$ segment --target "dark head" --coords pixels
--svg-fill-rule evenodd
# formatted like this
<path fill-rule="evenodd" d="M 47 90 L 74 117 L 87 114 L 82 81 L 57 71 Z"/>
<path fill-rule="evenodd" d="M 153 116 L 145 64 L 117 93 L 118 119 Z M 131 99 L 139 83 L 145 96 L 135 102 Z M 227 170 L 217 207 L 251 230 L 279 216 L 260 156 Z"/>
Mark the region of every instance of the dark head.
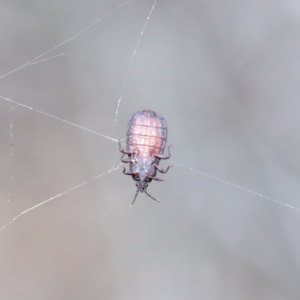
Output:
<path fill-rule="evenodd" d="M 147 189 L 148 185 L 145 181 L 146 180 L 141 180 L 136 183 L 137 188 L 137 192 L 139 192 L 143 193 Z"/>
<path fill-rule="evenodd" d="M 139 192 L 143 193 L 144 192 L 151 198 L 156 201 L 159 202 L 160 202 L 160 201 L 151 196 L 147 191 L 148 183 L 144 181 L 146 180 L 141 180 L 136 183 L 137 189 L 135 196 L 131 205 L 131 207 L 134 203 L 136 199 Z"/>

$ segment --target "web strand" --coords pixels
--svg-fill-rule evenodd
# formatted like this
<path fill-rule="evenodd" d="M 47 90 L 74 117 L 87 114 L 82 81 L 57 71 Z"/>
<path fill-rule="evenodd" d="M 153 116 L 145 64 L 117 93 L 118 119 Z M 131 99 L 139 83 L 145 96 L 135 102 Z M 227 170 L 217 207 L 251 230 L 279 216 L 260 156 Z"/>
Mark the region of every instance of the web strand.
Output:
<path fill-rule="evenodd" d="M 300 208 L 293 206 L 275 199 L 264 195 L 245 188 L 235 184 L 222 179 L 203 172 L 197 170 L 190 167 L 187 167 L 181 164 L 174 161 L 171 161 L 172 163 L 181 167 L 197 173 L 212 179 L 223 183 L 233 187 L 237 188 L 246 192 L 260 197 L 281 205 L 295 210 L 300 211 Z"/>
<path fill-rule="evenodd" d="M 13 139 L 13 126 L 12 115 L 12 111 L 16 106 L 12 106 L 14 107 L 10 107 L 9 115 L 10 117 L 10 181 L 8 194 L 6 203 L 7 207 L 10 202 L 13 188 L 14 170 L 14 158 Z M 4 218 L 6 219 L 7 215 L 5 212 Z M 11 103 L 8 104 L 11 106 Z"/>
<path fill-rule="evenodd" d="M 112 10 L 102 17 L 98 19 L 80 31 L 61 43 L 44 52 L 33 59 L 18 67 L 0 76 L 0 80 L 1 79 L 19 70 L 29 66 L 35 64 L 35 60 L 36 61 L 48 54 L 68 43 L 84 33 L 85 32 L 92 28 L 103 20 L 110 15 L 121 8 L 122 7 L 134 1 L 135 0 L 131 0 L 123 3 L 118 6 Z M 64 54 L 60 54 L 57 56 L 61 56 Z"/>
<path fill-rule="evenodd" d="M 153 4 L 145 22 L 142 30 L 139 36 L 139 38 L 136 45 L 130 60 L 129 66 L 126 72 L 126 73 L 120 96 L 118 100 L 114 123 L 113 132 L 114 133 L 115 128 L 115 124 L 116 124 L 120 106 L 123 95 L 123 94 L 125 90 L 129 75 L 131 69 L 135 58 L 136 54 L 144 33 L 149 21 L 157 2 L 157 0 L 155 0 Z"/>
<path fill-rule="evenodd" d="M 61 193 L 54 196 L 35 205 L 23 211 L 19 214 L 10 220 L 9 222 L 2 226 L 2 227 L 0 230 L 0 232 L 4 230 L 4 229 L 15 221 L 23 215 L 43 205 L 60 197 L 68 193 L 85 185 L 105 175 L 117 170 L 123 164 L 119 164 L 118 166 L 108 171 L 98 175 L 92 178 L 73 187 Z"/>
<path fill-rule="evenodd" d="M 55 116 L 42 111 L 29 106 L 13 100 L 9 98 L 1 96 L 0 95 L 0 99 L 2 99 L 11 103 L 13 103 L 17 105 L 15 106 L 20 106 L 25 108 L 36 112 L 49 117 L 60 121 L 70 125 L 81 129 L 97 135 L 103 137 L 112 141 L 117 142 L 118 140 L 108 136 L 95 131 L 79 125 L 61 118 Z"/>

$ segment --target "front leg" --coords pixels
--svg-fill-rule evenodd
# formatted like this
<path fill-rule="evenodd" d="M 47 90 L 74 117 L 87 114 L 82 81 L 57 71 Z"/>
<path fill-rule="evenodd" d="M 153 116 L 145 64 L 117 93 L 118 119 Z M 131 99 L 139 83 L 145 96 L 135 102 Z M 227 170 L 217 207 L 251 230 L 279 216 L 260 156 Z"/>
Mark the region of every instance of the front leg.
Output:
<path fill-rule="evenodd" d="M 168 155 L 154 155 L 156 158 L 161 159 L 169 159 L 171 157 L 170 148 L 172 145 L 169 145 L 168 148 Z"/>
<path fill-rule="evenodd" d="M 169 165 L 166 170 L 162 169 L 162 168 L 155 164 L 152 165 L 161 173 L 167 173 L 170 167 L 173 167 L 173 165 Z"/>

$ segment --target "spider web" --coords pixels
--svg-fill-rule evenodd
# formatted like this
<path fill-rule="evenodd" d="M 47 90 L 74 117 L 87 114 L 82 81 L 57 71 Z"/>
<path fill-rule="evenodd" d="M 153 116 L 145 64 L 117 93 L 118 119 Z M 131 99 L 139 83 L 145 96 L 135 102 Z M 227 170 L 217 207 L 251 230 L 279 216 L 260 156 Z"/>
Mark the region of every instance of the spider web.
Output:
<path fill-rule="evenodd" d="M 131 1 L 123 2 L 115 8 L 110 11 L 105 15 L 89 25 L 77 33 L 61 43 L 53 47 L 22 65 L 6 73 L 0 77 L 2 79 L 22 69 L 26 68 L 55 59 L 62 57 L 68 57 L 83 60 L 94 60 L 92 59 L 61 53 L 45 58 L 45 56 L 51 54 L 58 49 L 58 50 L 78 37 L 94 27 L 106 18 L 118 10 L 134 1 L 132 0 Z M 8 102 L 10 106 L 13 105 L 10 109 L 10 144 L 11 168 L 10 173 L 11 173 L 9 190 L 7 200 L 7 205 L 10 201 L 13 184 L 14 174 L 13 176 L 14 171 L 13 130 L 13 125 L 11 111 L 16 108 L 20 107 L 31 110 L 45 116 L 67 124 L 107 139 L 114 142 L 118 142 L 119 139 L 113 138 L 109 136 L 87 128 L 56 116 L 40 110 L 6 97 L 0 96 L 1 99 Z M 156 4 L 156 1 L 154 1 L 140 33 L 134 49 L 129 59 L 125 59 L 128 63 L 123 84 L 117 104 L 117 108 L 116 108 L 112 134 L 114 133 L 120 106 L 129 75 L 137 51 L 143 35 L 151 16 Z M 26 213 L 46 203 L 64 195 L 86 184 L 114 171 L 118 170 L 122 163 L 115 167 L 118 151 L 116 151 L 116 156 L 112 168 L 105 172 L 72 187 L 29 208 L 24 210 L 2 226 L 1 231 L 8 225 L 10 224 Z M 5 220 L 8 215 L 5 214 Z"/>
<path fill-rule="evenodd" d="M 202 96 L 198 91 L 190 92 L 197 83 L 194 75 L 202 68 L 212 73 L 202 78 L 208 82 L 214 75 L 202 57 L 199 62 L 189 56 L 190 41 L 183 38 L 185 47 L 179 51 L 181 62 L 170 51 L 176 37 L 165 34 L 173 31 L 180 36 L 182 23 L 171 30 L 165 22 L 166 8 L 160 1 L 131 1 L 102 2 L 99 7 L 93 3 L 95 10 L 80 11 L 80 0 L 78 10 L 72 7 L 69 24 L 55 37 L 50 29 L 48 38 L 47 26 L 37 33 L 42 42 L 33 47 L 24 39 L 25 48 L 15 49 L 14 60 L 4 64 L 0 78 L 1 90 L 1 122 L 3 166 L 1 180 L 1 204 L 2 226 L 1 231 L 5 232 L 13 223 L 17 231 L 18 226 L 30 226 L 30 222 L 51 216 L 63 219 L 66 208 L 80 219 L 77 208 L 84 210 L 93 209 L 122 211 L 129 206 L 135 191 L 134 181 L 122 174 L 117 143 L 119 137 L 123 142 L 127 124 L 132 113 L 140 109 L 149 108 L 162 113 L 168 121 L 170 134 L 167 142 L 173 144 L 171 161 L 174 166 L 167 175 L 161 175 L 167 182 L 150 184 L 151 193 L 162 201 L 159 206 L 140 194 L 134 208 L 138 213 L 142 207 L 152 210 L 172 205 L 186 206 L 194 213 L 200 210 L 212 212 L 214 218 L 223 210 L 233 209 L 237 214 L 244 209 L 282 212 L 283 207 L 291 213 L 300 211 L 296 185 L 297 178 L 288 167 L 283 167 L 285 160 L 273 163 L 267 153 L 273 144 L 268 148 L 268 137 L 251 134 L 251 129 L 230 123 L 235 109 L 237 117 L 233 120 L 240 123 L 245 113 L 237 103 L 234 109 L 227 109 L 226 98 L 231 96 L 232 90 L 223 88 L 227 94 L 222 103 L 215 100 L 220 94 L 209 95 L 207 87 L 201 86 Z M 198 69 L 191 72 L 191 78 L 185 81 L 182 75 L 185 60 L 194 62 Z M 211 111 L 218 119 L 210 120 L 204 116 Z M 167 13 L 176 18 L 181 17 L 171 11 Z M 170 75 L 175 73 L 181 74 L 174 80 Z M 250 144 L 254 154 L 245 150 Z M 45 25 L 53 24 L 51 20 L 46 20 Z M 209 100 L 200 102 L 206 95 Z M 77 13 L 83 18 L 73 18 Z M 59 17 L 56 26 L 61 27 Z M 221 116 L 218 106 L 223 107 Z M 260 119 L 254 113 L 251 117 Z M 208 204 L 210 198 L 215 204 Z M 57 203 L 50 206 L 48 202 Z M 203 45 L 198 46 L 204 51 Z M 261 147 L 255 148 L 261 142 Z"/>
<path fill-rule="evenodd" d="M 75 40 L 103 22 L 105 19 L 124 7 L 130 5 L 133 1 L 128 1 L 122 3 L 107 13 L 107 14 L 93 22 L 86 27 L 62 42 L 39 55 L 18 67 L 0 76 L 0 79 L 6 78 L 14 73 L 26 68 L 34 67 L 35 65 L 42 64 L 51 60 L 57 60 L 62 57 L 69 58 L 73 58 L 79 60 L 87 60 L 94 61 L 94 59 L 83 57 L 62 52 L 52 55 L 56 50 L 60 51 L 64 51 L 62 48 L 67 44 Z M 7 97 L 0 96 L 1 99 L 9 103 L 10 128 L 10 144 L 11 168 L 10 173 L 11 173 L 8 196 L 7 199 L 7 205 L 10 201 L 12 192 L 14 177 L 14 152 L 12 110 L 19 108 L 23 108 L 28 109 L 43 116 L 48 117 L 67 124 L 76 128 L 80 129 L 107 139 L 113 142 L 117 142 L 118 139 L 80 125 L 48 113 Z M 124 95 L 131 69 L 144 33 L 152 14 L 156 4 L 156 1 L 154 1 L 142 29 L 138 35 L 138 38 L 132 54 L 125 60 L 127 64 L 120 95 L 117 101 L 114 121 L 112 135 L 114 135 L 115 127 L 117 123 L 119 111 L 123 95 Z M 64 195 L 96 179 L 119 169 L 121 164 L 116 165 L 118 151 L 116 151 L 116 156 L 112 168 L 107 171 L 74 186 L 60 193 L 38 203 L 27 209 L 26 209 L 15 216 L 2 226 L 2 230 L 9 224 L 10 224 L 24 214 L 46 203 Z M 208 177 L 244 191 L 296 210 L 300 211 L 300 209 L 292 205 L 272 198 L 243 187 L 212 175 L 208 174 L 174 161 L 171 162 L 176 165 L 194 172 Z M 5 219 L 8 217 L 5 213 Z"/>

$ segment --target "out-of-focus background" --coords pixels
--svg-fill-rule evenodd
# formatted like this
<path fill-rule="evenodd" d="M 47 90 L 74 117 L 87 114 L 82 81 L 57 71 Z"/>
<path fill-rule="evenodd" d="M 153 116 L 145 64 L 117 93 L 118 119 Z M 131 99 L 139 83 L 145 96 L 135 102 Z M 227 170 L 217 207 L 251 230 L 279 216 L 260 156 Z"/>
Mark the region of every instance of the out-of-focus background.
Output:
<path fill-rule="evenodd" d="M 189 168 L 204 172 L 300 209 L 300 138 L 300 1 L 157 0 L 143 34 L 141 34 L 155 1 L 151 0 L 138 1 L 112 0 L 19 1 L 3 0 L 0 5 L 0 73 L 0 221 L 0 227 L 25 210 L 55 196 L 53 200 L 21 216 L 0 232 L 0 298 L 4 300 L 97 299 L 163 300 L 196 299 L 223 300 L 248 299 L 281 300 L 300 299 L 300 211 L 250 193 L 197 173 Z M 148 192 L 161 201 L 160 205 L 141 193 L 133 208 L 129 207 L 136 189 L 131 177 L 122 175 L 122 168 L 111 170 L 120 164 L 117 143 L 96 133 L 113 138 L 124 138 L 128 121 L 133 112 L 147 108 L 159 112 L 167 119 L 174 167 L 166 175 L 160 175 L 166 182 L 154 182 L 149 185 Z M 7 99 L 32 107 L 17 106 Z"/>

